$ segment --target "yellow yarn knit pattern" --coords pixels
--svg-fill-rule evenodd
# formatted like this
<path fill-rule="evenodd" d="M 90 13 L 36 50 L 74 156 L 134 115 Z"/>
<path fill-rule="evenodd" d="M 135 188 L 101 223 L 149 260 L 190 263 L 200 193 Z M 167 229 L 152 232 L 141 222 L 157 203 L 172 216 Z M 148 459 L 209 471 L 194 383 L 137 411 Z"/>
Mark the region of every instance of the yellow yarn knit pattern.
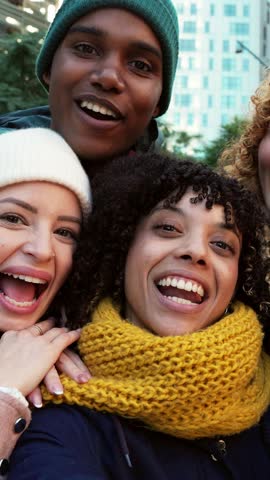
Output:
<path fill-rule="evenodd" d="M 79 344 L 81 355 L 94 377 L 87 384 L 79 385 L 63 375 L 64 395 L 56 398 L 45 391 L 44 398 L 55 403 L 64 403 L 82 405 L 99 411 L 116 413 L 122 416 L 141 420 L 149 427 L 177 437 L 192 439 L 202 437 L 234 434 L 246 429 L 257 423 L 270 402 L 270 358 L 262 352 L 262 330 L 253 309 L 239 303 L 234 304 L 234 312 L 208 328 L 194 333 L 175 337 L 159 337 L 127 322 L 121 318 L 111 302 L 105 299 L 99 306 L 93 315 L 93 322 L 84 327 Z"/>

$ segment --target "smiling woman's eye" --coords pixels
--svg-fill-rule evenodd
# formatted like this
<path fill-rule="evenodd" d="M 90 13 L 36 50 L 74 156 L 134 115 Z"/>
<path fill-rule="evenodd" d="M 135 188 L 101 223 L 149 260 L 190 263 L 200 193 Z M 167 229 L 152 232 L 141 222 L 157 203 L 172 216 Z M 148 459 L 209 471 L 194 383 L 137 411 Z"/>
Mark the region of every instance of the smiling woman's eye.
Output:
<path fill-rule="evenodd" d="M 161 223 L 163 224 L 158 224 L 154 226 L 155 231 L 156 230 L 160 230 L 166 232 L 173 232 L 177 231 L 175 225 L 168 223 Z"/>
<path fill-rule="evenodd" d="M 219 241 L 213 241 L 212 244 L 214 244 L 217 248 L 222 250 L 227 251 L 234 253 L 234 251 L 233 247 L 226 242 L 221 240 L 217 240 Z"/>
<path fill-rule="evenodd" d="M 54 232 L 58 235 L 68 240 L 73 240 L 71 241 L 77 242 L 78 240 L 79 234 L 76 233 L 78 232 L 75 232 L 67 228 L 61 227 L 63 228 L 59 228 Z"/>
<path fill-rule="evenodd" d="M 0 216 L 0 220 L 1 220 L 7 223 L 16 224 L 23 224 L 25 223 L 23 219 L 19 215 L 12 213 L 6 213 L 1 215 Z"/>

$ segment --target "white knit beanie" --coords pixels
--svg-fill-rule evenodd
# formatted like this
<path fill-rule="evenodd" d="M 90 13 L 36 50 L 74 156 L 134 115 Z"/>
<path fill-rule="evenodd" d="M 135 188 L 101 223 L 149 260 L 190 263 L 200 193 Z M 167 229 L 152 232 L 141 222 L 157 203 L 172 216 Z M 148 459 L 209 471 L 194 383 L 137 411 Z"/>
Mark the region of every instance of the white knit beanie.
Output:
<path fill-rule="evenodd" d="M 0 188 L 17 183 L 35 181 L 45 181 L 58 184 L 66 187 L 76 195 L 80 203 L 84 217 L 85 219 L 90 212 L 92 203 L 91 190 L 89 180 L 76 155 L 63 138 L 51 129 L 39 128 L 28 128 L 0 134 Z"/>

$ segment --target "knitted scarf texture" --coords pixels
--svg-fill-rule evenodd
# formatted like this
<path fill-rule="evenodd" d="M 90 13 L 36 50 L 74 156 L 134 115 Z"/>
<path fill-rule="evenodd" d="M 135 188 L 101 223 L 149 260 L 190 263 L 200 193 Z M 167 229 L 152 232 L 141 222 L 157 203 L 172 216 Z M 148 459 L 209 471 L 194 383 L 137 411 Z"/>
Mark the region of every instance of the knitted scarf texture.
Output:
<path fill-rule="evenodd" d="M 80 352 L 93 377 L 88 383 L 81 385 L 62 375 L 64 394 L 57 398 L 44 391 L 44 399 L 58 404 L 65 403 L 85 406 L 98 411 L 115 413 L 121 416 L 141 420 L 147 427 L 178 437 L 190 439 L 239 433 L 257 423 L 270 403 L 270 357 L 262 352 L 262 330 L 256 315 L 252 309 L 240 303 L 236 303 L 232 313 L 204 330 L 176 337 L 160 337 L 131 324 L 121 318 L 117 310 L 108 299 L 98 306 L 93 316 L 93 321 L 84 327 L 79 343 Z"/>

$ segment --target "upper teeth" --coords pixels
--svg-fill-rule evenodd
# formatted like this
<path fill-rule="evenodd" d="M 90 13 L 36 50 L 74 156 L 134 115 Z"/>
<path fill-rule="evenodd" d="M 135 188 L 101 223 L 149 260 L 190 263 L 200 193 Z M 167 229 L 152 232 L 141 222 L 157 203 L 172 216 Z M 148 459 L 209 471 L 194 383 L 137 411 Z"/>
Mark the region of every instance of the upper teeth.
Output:
<path fill-rule="evenodd" d="M 116 118 L 116 114 L 111 110 L 103 106 L 101 106 L 95 103 L 87 101 L 83 101 L 82 100 L 81 105 L 82 108 L 86 108 L 95 112 L 100 113 L 104 115 L 113 116 L 111 117 Z"/>
<path fill-rule="evenodd" d="M 190 280 L 179 279 L 172 277 L 167 277 L 159 280 L 158 285 L 165 286 L 171 286 L 181 290 L 190 291 L 197 293 L 202 297 L 204 296 L 204 291 L 203 287 L 199 284 Z"/>
<path fill-rule="evenodd" d="M 23 280 L 26 282 L 40 284 L 45 284 L 46 282 L 45 280 L 35 277 L 22 275 L 20 274 L 15 274 L 3 272 L 2 273 L 6 275 L 11 276 L 16 279 L 17 278 L 21 279 L 19 280 Z"/>

